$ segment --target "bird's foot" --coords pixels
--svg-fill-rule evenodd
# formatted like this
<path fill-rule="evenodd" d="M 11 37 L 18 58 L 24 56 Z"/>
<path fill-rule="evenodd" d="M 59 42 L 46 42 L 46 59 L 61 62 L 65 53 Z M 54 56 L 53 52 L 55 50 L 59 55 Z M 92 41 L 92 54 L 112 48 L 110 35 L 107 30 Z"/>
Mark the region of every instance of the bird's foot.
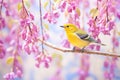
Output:
<path fill-rule="evenodd" d="M 76 47 L 73 47 L 73 52 L 76 51 Z"/>
<path fill-rule="evenodd" d="M 73 47 L 73 52 L 78 51 L 81 49 L 77 47 Z"/>
<path fill-rule="evenodd" d="M 77 47 L 73 47 L 73 52 L 78 51 L 82 52 L 81 53 L 85 52 L 85 47 L 84 47 L 81 49 Z"/>
<path fill-rule="evenodd" d="M 85 52 L 85 48 L 84 46 L 81 50 L 82 53 Z"/>

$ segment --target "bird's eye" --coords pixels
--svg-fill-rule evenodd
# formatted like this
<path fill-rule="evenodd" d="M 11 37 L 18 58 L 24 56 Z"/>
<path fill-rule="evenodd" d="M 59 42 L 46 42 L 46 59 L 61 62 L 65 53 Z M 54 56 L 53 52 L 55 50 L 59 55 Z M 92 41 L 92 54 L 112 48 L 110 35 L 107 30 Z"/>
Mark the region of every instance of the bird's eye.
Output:
<path fill-rule="evenodd" d="M 70 26 L 65 26 L 68 27 Z"/>

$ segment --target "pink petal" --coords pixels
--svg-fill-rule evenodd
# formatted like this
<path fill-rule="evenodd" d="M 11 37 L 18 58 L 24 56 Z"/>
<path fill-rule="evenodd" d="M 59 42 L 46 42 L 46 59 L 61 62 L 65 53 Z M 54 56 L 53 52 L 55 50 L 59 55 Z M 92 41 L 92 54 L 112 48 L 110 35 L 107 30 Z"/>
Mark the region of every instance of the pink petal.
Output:
<path fill-rule="evenodd" d="M 30 49 L 31 48 L 27 45 L 24 46 L 25 51 L 29 54 L 31 53 Z"/>
<path fill-rule="evenodd" d="M 48 17 L 48 13 L 45 13 L 44 17 L 43 15 L 43 19 L 46 19 Z"/>
<path fill-rule="evenodd" d="M 72 7 L 70 5 L 67 9 L 67 10 L 70 14 L 72 11 Z"/>
<path fill-rule="evenodd" d="M 30 16 L 31 20 L 34 20 L 34 15 L 30 13 Z"/>
<path fill-rule="evenodd" d="M 48 62 L 44 62 L 44 65 L 47 69 L 49 66 Z"/>

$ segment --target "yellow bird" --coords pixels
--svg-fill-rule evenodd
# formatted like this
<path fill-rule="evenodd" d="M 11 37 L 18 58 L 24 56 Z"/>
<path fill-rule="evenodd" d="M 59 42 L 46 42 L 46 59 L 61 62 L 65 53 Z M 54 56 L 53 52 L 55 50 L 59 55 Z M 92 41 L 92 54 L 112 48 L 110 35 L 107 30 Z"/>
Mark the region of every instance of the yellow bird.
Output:
<path fill-rule="evenodd" d="M 66 34 L 68 38 L 68 41 L 73 45 L 79 48 L 83 49 L 91 43 L 97 43 L 102 45 L 106 45 L 104 44 L 102 44 L 95 40 L 89 35 L 84 31 L 76 27 L 76 25 L 68 23 L 69 24 L 65 24 L 62 26 L 59 27 L 63 27 L 65 30 Z"/>

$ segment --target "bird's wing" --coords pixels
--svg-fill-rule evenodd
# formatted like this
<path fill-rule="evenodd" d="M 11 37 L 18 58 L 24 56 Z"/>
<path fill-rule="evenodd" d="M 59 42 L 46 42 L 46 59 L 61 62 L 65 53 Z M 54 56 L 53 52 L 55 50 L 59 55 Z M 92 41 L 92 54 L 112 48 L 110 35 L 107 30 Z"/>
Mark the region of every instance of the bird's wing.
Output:
<path fill-rule="evenodd" d="M 90 42 L 98 42 L 96 41 L 89 35 L 85 32 L 77 31 L 75 33 L 80 39 Z"/>

